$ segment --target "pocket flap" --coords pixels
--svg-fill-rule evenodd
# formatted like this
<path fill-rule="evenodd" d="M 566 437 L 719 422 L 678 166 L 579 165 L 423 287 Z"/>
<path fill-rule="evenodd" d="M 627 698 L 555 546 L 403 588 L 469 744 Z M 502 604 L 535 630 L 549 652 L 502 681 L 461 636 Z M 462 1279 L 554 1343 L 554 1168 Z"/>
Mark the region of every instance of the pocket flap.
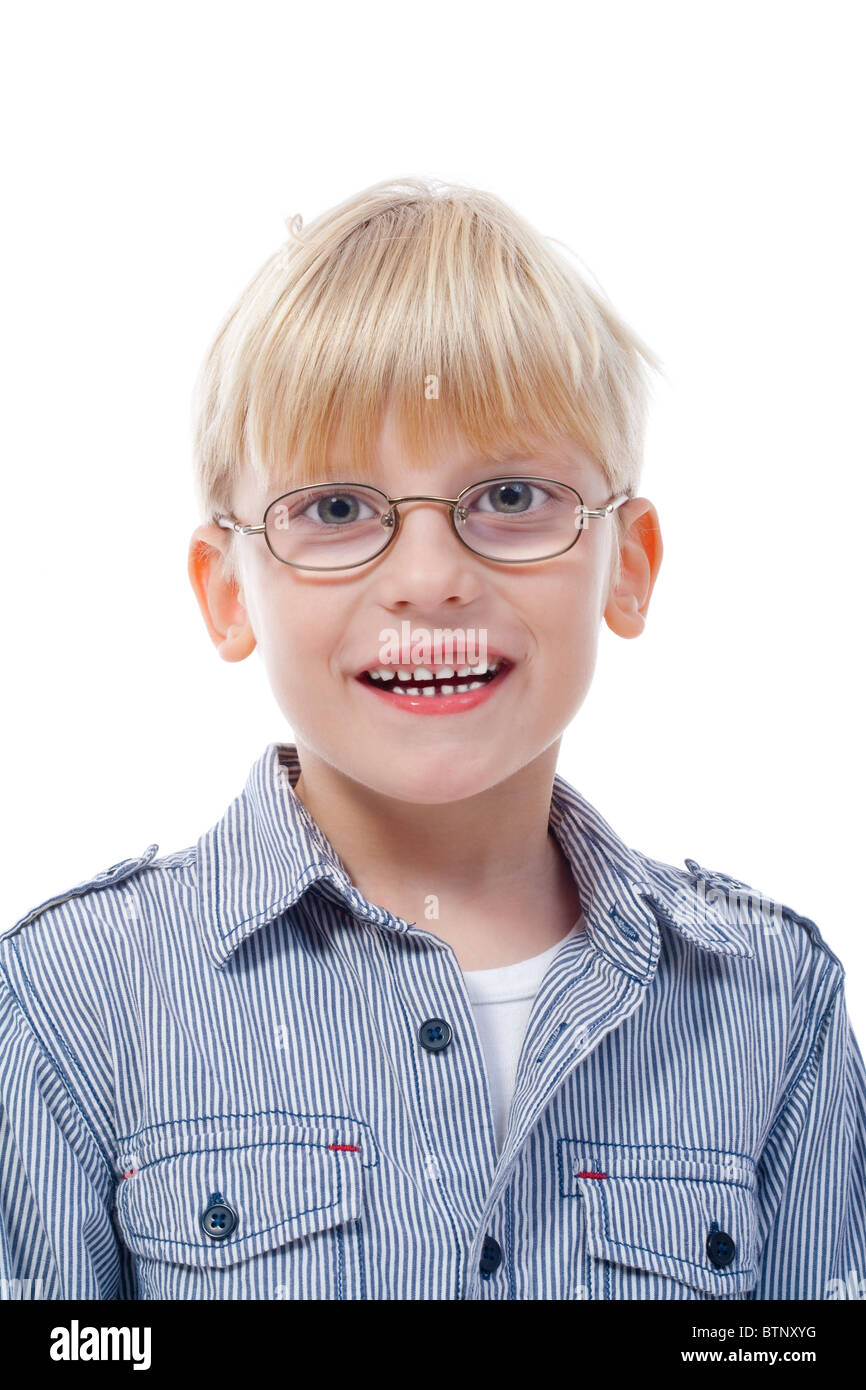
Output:
<path fill-rule="evenodd" d="M 755 1164 L 747 1156 L 715 1150 L 684 1149 L 673 1146 L 625 1145 L 563 1140 L 563 1195 L 579 1196 L 584 1205 L 588 1250 L 594 1257 L 674 1279 L 704 1292 L 718 1295 L 744 1293 L 757 1284 L 755 1183 Z"/>
<path fill-rule="evenodd" d="M 229 1117 L 219 1121 L 191 1121 L 161 1129 L 154 1138 L 133 1139 L 124 1157 L 124 1174 L 119 1181 L 116 1208 L 118 1223 L 126 1244 L 134 1253 L 153 1259 L 200 1266 L 224 1267 L 361 1216 L 363 1190 L 361 1167 L 364 1130 L 350 1122 L 301 1124 L 261 1120 L 234 1123 Z"/>

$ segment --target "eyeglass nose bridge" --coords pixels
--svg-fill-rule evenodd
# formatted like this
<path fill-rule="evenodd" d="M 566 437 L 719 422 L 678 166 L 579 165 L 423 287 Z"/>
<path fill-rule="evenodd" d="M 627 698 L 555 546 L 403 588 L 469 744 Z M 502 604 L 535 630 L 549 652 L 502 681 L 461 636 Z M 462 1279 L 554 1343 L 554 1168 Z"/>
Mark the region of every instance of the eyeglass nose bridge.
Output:
<path fill-rule="evenodd" d="M 409 501 L 424 500 L 440 503 L 450 507 L 452 518 L 464 521 L 468 518 L 468 510 L 460 505 L 460 498 L 453 499 L 431 495 L 421 494 L 393 498 L 389 498 L 389 510 L 381 519 L 381 524 L 386 527 L 394 527 L 395 535 L 402 518 L 398 508 L 398 504 Z"/>

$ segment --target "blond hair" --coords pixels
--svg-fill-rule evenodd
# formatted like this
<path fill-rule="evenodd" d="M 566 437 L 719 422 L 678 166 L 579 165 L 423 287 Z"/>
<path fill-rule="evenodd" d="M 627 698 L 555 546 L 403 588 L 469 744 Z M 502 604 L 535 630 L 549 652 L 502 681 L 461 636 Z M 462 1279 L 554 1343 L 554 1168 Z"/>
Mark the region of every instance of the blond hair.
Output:
<path fill-rule="evenodd" d="M 573 438 L 600 463 L 613 492 L 634 492 L 642 465 L 648 382 L 645 366 L 660 370 L 661 362 L 618 316 L 606 298 L 545 238 L 491 192 L 414 177 L 377 183 L 321 215 L 305 229 L 295 216 L 287 243 L 266 261 L 225 317 L 200 370 L 194 395 L 193 444 L 197 488 L 205 519 L 232 512 L 234 489 L 246 464 L 273 493 L 334 478 L 329 456 L 338 436 L 352 461 L 352 475 L 371 481 L 382 412 L 393 407 L 405 453 L 420 464 L 458 431 L 474 451 L 491 458 L 563 435 Z M 231 546 L 226 572 L 238 576 Z"/>

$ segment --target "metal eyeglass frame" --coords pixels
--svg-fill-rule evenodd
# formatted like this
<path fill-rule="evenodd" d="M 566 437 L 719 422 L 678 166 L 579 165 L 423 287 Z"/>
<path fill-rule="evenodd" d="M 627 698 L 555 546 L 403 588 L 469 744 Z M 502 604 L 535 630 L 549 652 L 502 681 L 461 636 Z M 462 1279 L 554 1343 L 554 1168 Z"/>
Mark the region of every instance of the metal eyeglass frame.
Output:
<path fill-rule="evenodd" d="M 422 500 L 442 503 L 450 508 L 454 532 L 462 544 L 473 553 L 495 564 L 531 564 L 554 558 L 572 548 L 580 538 L 584 525 L 575 528 L 575 535 L 568 545 L 553 553 L 530 560 L 523 559 L 505 560 L 487 556 L 470 545 L 457 527 L 458 513 L 463 520 L 469 514 L 459 505 L 466 494 L 499 482 L 547 482 L 566 489 L 575 496 L 582 511 L 582 524 L 588 518 L 605 518 L 630 498 L 627 493 L 617 495 L 599 508 L 587 508 L 576 489 L 558 480 L 531 475 L 510 474 L 475 483 L 464 489 L 454 499 L 422 494 L 392 498 L 377 488 L 357 482 L 342 482 L 315 484 L 291 490 L 272 500 L 265 509 L 261 525 L 243 524 L 228 516 L 214 515 L 213 523 L 242 535 L 264 534 L 269 550 L 279 562 L 296 568 L 327 572 L 359 567 L 369 563 L 383 553 L 397 536 L 402 518 L 396 506 L 404 502 Z M 387 502 L 388 510 L 380 519 L 382 526 L 392 529 L 380 549 L 364 560 L 347 565 L 323 566 L 304 565 L 284 559 L 273 550 L 267 532 L 267 514 L 273 506 L 291 496 L 314 489 L 362 489 L 375 493 Z"/>

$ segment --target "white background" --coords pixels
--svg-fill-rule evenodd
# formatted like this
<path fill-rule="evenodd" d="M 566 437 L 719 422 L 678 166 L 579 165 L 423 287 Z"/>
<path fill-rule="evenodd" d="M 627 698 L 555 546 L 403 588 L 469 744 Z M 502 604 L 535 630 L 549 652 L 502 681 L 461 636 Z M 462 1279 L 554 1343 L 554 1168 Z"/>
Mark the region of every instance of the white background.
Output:
<path fill-rule="evenodd" d="M 663 359 L 668 379 L 656 382 L 642 491 L 659 507 L 666 549 L 644 636 L 627 643 L 604 629 L 595 686 L 565 739 L 559 771 L 582 790 L 630 844 L 672 864 L 692 856 L 811 916 L 846 967 L 848 1003 L 858 1037 L 866 1043 L 866 962 L 862 881 L 864 744 L 862 736 L 864 375 L 863 47 L 858 3 L 584 3 L 289 6 L 265 3 L 77 4 L 6 8 L 0 90 L 4 134 L 2 243 L 5 632 L 4 927 L 41 901 L 157 841 L 163 854 L 190 844 L 219 817 L 268 741 L 290 740 L 257 658 L 227 666 L 211 648 L 186 576 L 187 544 L 196 522 L 190 458 L 190 397 L 196 370 L 223 312 L 286 233 L 284 219 L 300 211 L 306 221 L 379 179 L 420 174 L 490 189 L 582 258 L 625 318 Z"/>

